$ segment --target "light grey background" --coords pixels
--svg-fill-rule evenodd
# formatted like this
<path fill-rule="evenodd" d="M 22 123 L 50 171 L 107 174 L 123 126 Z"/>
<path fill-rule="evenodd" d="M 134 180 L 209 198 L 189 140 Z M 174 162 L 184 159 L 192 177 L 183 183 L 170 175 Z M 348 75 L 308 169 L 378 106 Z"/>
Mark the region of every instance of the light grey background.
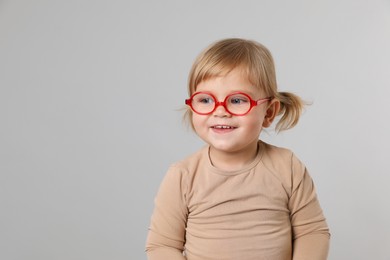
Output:
<path fill-rule="evenodd" d="M 256 40 L 266 45 L 274 55 L 280 89 L 295 92 L 311 102 L 296 129 L 277 135 L 271 130 L 263 135 L 264 140 L 293 150 L 306 163 L 317 186 L 319 197 L 332 232 L 330 259 L 363 259 L 390 260 L 389 146 L 390 82 L 390 4 L 389 0 L 275 1 L 102 1 L 72 0 L 2 1 L 0 3 L 0 259 L 8 260 L 25 259 L 43 260 L 96 259 L 145 259 L 144 246 L 155 194 L 168 166 L 198 149 L 203 143 L 182 125 L 180 109 L 187 94 L 186 85 L 188 72 L 196 55 L 211 42 L 226 37 L 242 37 Z"/>

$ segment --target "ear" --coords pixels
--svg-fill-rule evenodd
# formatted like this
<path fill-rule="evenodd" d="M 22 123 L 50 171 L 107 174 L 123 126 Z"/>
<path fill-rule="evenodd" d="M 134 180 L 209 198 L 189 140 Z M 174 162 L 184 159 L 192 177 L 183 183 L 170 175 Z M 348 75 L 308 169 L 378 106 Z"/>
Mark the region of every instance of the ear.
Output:
<path fill-rule="evenodd" d="M 272 99 L 270 102 L 270 103 L 267 108 L 265 116 L 263 122 L 262 126 L 265 127 L 265 128 L 270 126 L 275 118 L 278 114 L 280 110 L 280 101 L 276 99 Z"/>

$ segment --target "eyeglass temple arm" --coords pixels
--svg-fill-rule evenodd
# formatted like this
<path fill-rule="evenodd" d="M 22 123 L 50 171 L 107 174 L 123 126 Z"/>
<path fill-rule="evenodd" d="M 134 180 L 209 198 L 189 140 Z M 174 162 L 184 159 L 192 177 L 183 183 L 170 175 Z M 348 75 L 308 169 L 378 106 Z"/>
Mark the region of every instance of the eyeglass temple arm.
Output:
<path fill-rule="evenodd" d="M 260 99 L 256 101 L 257 106 L 258 105 L 261 104 L 265 102 L 273 99 L 273 97 L 268 97 L 266 98 Z"/>

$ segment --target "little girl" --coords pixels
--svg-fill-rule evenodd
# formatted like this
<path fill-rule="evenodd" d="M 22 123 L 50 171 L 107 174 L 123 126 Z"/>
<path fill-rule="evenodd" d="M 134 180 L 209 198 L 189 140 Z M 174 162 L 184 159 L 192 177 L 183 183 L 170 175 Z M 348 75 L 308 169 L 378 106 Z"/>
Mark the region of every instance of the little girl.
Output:
<path fill-rule="evenodd" d="M 222 259 L 237 260 L 302 260 L 318 260 L 327 259 L 330 235 L 328 227 L 317 197 L 313 182 L 302 162 L 289 150 L 273 146 L 258 139 L 262 129 L 270 126 L 275 118 L 281 116 L 275 128 L 279 131 L 288 129 L 296 125 L 303 107 L 303 102 L 298 96 L 287 92 L 278 92 L 277 88 L 274 64 L 271 54 L 263 45 L 253 41 L 241 39 L 225 39 L 212 44 L 198 56 L 190 72 L 189 79 L 189 98 L 184 101 L 188 108 L 186 115 L 197 135 L 205 141 L 207 145 L 189 157 L 172 165 L 166 174 L 155 199 L 155 207 L 151 220 L 146 246 L 148 260 L 216 260 Z"/>

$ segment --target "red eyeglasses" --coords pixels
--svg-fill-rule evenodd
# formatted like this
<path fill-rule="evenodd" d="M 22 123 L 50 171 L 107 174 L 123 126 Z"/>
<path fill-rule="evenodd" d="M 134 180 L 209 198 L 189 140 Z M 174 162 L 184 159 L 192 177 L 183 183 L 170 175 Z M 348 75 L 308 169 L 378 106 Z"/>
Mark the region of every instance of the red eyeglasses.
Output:
<path fill-rule="evenodd" d="M 195 92 L 190 98 L 185 100 L 185 104 L 189 106 L 196 113 L 200 115 L 208 115 L 212 113 L 216 110 L 218 106 L 223 106 L 227 112 L 229 112 L 231 115 L 240 116 L 246 115 L 253 107 L 261 104 L 272 99 L 270 97 L 254 100 L 247 94 L 240 92 L 236 92 L 229 95 L 225 97 L 224 101 L 218 101 L 215 96 L 208 92 Z"/>

